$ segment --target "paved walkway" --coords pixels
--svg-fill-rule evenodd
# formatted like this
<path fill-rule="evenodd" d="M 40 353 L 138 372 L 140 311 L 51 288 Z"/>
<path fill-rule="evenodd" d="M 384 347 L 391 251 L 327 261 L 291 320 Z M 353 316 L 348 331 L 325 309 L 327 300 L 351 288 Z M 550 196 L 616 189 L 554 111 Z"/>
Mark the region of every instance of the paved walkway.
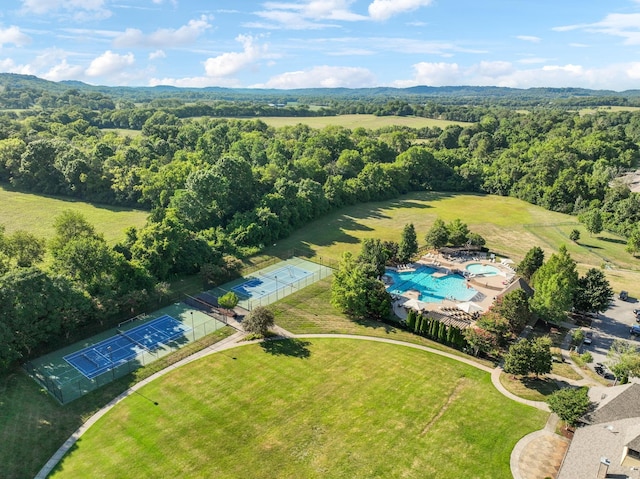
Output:
<path fill-rule="evenodd" d="M 552 414 L 544 429 L 527 435 L 516 444 L 511 456 L 511 470 L 515 479 L 537 479 L 555 476 L 568 446 L 568 441 L 554 433 L 557 417 Z M 237 347 L 260 342 L 256 341 L 239 342 L 246 334 L 238 330 L 233 335 L 190 356 L 139 382 L 114 399 L 97 412 L 70 436 L 39 472 L 34 479 L 45 479 L 66 453 L 85 432 L 100 418 L 121 401 L 145 385 L 166 373 L 207 355 Z M 372 341 L 399 345 L 421 350 L 456 360 L 490 373 L 493 386 L 504 395 L 512 400 L 549 412 L 548 405 L 544 402 L 527 400 L 514 395 L 505 389 L 499 379 L 502 371 L 500 367 L 492 368 L 481 364 L 471 359 L 421 345 L 387 338 L 342 334 L 306 334 L 296 335 L 276 325 L 273 330 L 280 338 L 336 338 Z M 567 382 L 566 378 L 561 378 Z"/>

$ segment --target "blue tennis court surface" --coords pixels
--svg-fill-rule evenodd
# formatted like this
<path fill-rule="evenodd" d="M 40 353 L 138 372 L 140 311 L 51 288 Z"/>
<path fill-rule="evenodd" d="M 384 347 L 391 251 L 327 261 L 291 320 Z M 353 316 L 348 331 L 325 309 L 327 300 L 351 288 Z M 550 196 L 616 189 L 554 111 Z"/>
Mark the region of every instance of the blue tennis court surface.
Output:
<path fill-rule="evenodd" d="M 278 290 L 290 285 L 294 284 L 313 274 L 312 272 L 290 265 L 272 271 L 264 272 L 248 277 L 246 281 L 232 288 L 232 290 L 242 297 L 259 298 L 273 293 Z"/>
<path fill-rule="evenodd" d="M 90 379 L 119 366 L 134 358 L 145 351 L 153 351 L 161 346 L 181 336 L 190 329 L 172 317 L 165 315 L 147 323 L 126 331 L 118 331 L 118 335 L 114 336 L 81 350 L 63 357 L 63 359 L 73 366 L 85 376 Z"/>

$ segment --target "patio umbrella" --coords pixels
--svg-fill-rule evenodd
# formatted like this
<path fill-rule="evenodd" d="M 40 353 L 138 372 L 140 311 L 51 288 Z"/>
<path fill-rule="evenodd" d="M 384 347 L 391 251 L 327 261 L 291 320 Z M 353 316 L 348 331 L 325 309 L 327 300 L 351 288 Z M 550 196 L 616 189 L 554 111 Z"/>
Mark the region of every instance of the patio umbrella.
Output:
<path fill-rule="evenodd" d="M 501 260 L 501 263 L 504 264 L 514 264 L 514 261 L 508 258 L 505 258 Z"/>
<path fill-rule="evenodd" d="M 426 308 L 427 307 L 427 303 L 420 301 L 416 299 L 410 299 L 408 300 L 402 304 L 403 307 L 407 309 L 413 309 L 417 311 L 419 311 Z"/>
<path fill-rule="evenodd" d="M 468 302 L 464 302 L 457 305 L 458 309 L 459 309 L 467 313 L 472 314 L 476 312 L 482 312 L 483 308 L 476 303 L 470 301 Z"/>

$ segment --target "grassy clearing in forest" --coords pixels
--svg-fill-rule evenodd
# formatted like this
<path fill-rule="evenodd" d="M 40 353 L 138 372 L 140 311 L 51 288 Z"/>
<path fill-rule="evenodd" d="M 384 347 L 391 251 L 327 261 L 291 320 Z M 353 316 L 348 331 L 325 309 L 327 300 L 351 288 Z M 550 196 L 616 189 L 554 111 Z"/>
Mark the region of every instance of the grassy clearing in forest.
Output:
<path fill-rule="evenodd" d="M 487 240 L 487 246 L 496 253 L 520 261 L 531 247 L 540 246 L 548 257 L 564 243 L 582 271 L 592 267 L 601 268 L 607 257 L 610 261 L 611 269 L 604 270 L 615 289 L 623 289 L 640 294 L 640 261 L 625 252 L 625 241 L 610 234 L 604 233 L 591 237 L 578 222 L 576 217 L 550 211 L 514 198 L 485 195 L 427 192 L 406 194 L 398 199 L 351 206 L 325 216 L 308 225 L 265 251 L 265 255 L 282 253 L 293 248 L 315 256 L 338 260 L 346 250 L 356 254 L 360 248 L 360 241 L 365 238 L 376 238 L 399 241 L 403 226 L 410 222 L 414 224 L 420 244 L 424 243 L 424 237 L 436 218 L 442 218 L 446 223 L 458 217 L 468 224 L 471 231 L 478 233 Z M 581 231 L 581 238 L 576 244 L 570 241 L 568 235 L 574 227 Z"/>
<path fill-rule="evenodd" d="M 97 231 L 104 234 L 105 238 L 111 245 L 124 238 L 124 230 L 131 225 L 140 228 L 145 224 L 148 215 L 147 211 L 90 203 L 63 197 L 55 197 L 15 191 L 5 185 L 0 185 L 0 225 L 4 225 L 6 233 L 11 233 L 17 230 L 24 230 L 47 239 L 53 236 L 54 232 L 53 224 L 55 217 L 65 210 L 75 210 L 84 215 L 88 222 L 95 226 Z"/>
<path fill-rule="evenodd" d="M 472 124 L 466 122 L 452 121 L 410 116 L 403 117 L 395 116 L 377 116 L 369 114 L 353 114 L 349 115 L 343 115 L 320 117 L 257 117 L 261 120 L 273 127 L 293 126 L 301 123 L 309 126 L 313 128 L 323 128 L 330 125 L 335 125 L 344 127 L 352 130 L 361 127 L 373 130 L 390 126 L 404 126 L 412 128 L 434 127 L 436 126 L 443 129 L 448 126 L 454 124 L 463 126 Z"/>

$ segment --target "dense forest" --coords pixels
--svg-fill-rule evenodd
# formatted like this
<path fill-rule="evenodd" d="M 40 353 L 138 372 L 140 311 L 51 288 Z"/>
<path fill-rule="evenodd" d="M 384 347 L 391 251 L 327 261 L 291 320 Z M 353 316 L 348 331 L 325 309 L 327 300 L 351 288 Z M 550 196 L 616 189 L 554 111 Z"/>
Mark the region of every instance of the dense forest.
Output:
<path fill-rule="evenodd" d="M 408 98 L 367 101 L 341 95 L 306 105 L 291 93 L 278 93 L 293 105 L 259 101 L 254 97 L 189 102 L 160 95 L 143 103 L 89 89 L 59 85 L 59 89 L 18 88 L 4 83 L 0 100 L 7 110 L 0 114 L 0 181 L 23 191 L 67 196 L 93 202 L 142 207 L 150 211 L 148 224 L 140 230 L 129 228 L 123 241 L 112 247 L 81 217 L 70 212 L 55 219 L 56 236 L 47 243 L 26 233 L 5 234 L 0 228 L 0 367 L 7 367 L 53 339 L 72 333 L 77 327 L 141 308 L 164 290 L 163 282 L 179 275 L 200 273 L 213 284 L 224 281 L 238 273 L 238 259 L 254 253 L 326 213 L 346 205 L 392 198 L 411 191 L 438 190 L 510 195 L 552 210 L 589 218 L 597 214 L 604 228 L 629 238 L 639 238 L 640 196 L 615 178 L 639 165 L 640 111 L 600 111 L 588 115 L 547 102 L 544 93 L 537 97 L 538 106 L 522 111 L 479 96 L 477 103 Z M 230 119 L 221 117 L 336 115 L 342 113 L 371 113 L 381 115 L 413 115 L 473 122 L 441 128 L 386 127 L 376 130 L 331 126 L 317 130 L 304 125 L 274 128 L 257 119 Z M 135 135 L 122 135 L 112 128 L 136 130 Z"/>

